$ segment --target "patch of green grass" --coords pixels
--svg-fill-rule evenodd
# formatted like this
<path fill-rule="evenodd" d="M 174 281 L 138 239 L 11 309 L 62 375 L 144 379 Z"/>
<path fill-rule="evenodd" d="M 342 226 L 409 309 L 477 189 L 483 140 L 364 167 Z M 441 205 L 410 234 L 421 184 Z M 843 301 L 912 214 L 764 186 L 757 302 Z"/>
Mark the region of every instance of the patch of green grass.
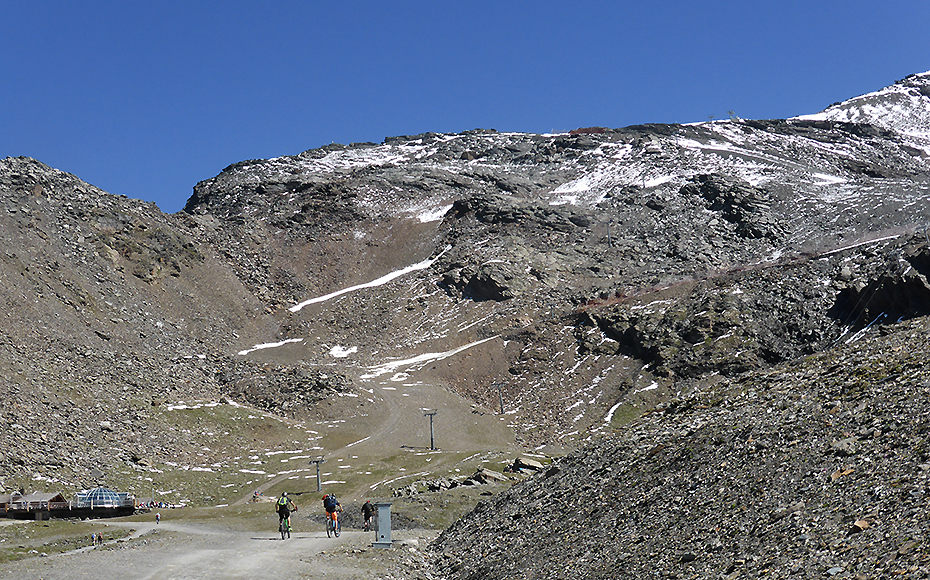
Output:
<path fill-rule="evenodd" d="M 305 423 L 281 419 L 250 408 L 224 404 L 207 406 L 202 404 L 196 408 L 169 409 L 163 406 L 152 410 L 152 418 L 157 428 L 173 433 L 181 441 L 177 456 L 162 454 L 146 458 L 152 465 L 128 465 L 121 471 L 108 474 L 108 485 L 121 491 L 128 491 L 138 497 L 151 497 L 154 488 L 156 500 L 198 506 L 210 506 L 231 503 L 265 482 L 272 473 L 309 467 L 305 460 L 281 462 L 295 455 L 277 452 L 304 450 L 316 447 L 319 429 Z"/>
<path fill-rule="evenodd" d="M 189 408 L 170 408 L 166 405 L 152 406 L 143 399 L 131 402 L 145 413 L 153 429 L 170 433 L 168 440 L 177 440 L 175 448 L 144 455 L 139 463 L 125 462 L 106 468 L 105 486 L 127 492 L 140 499 L 154 496 L 157 501 L 186 504 L 185 513 L 192 513 L 191 508 L 229 506 L 284 473 L 284 478 L 263 492 L 267 498 L 285 491 L 294 494 L 298 504 L 319 505 L 316 472 L 309 459 L 322 452 L 315 448 L 347 450 L 338 457 L 328 457 L 322 466 L 323 480 L 345 482 L 324 484 L 325 491 L 333 491 L 346 500 L 390 498 L 393 489 L 423 478 L 467 476 L 483 465 L 498 471 L 514 459 L 513 453 L 491 453 L 479 454 L 415 448 L 398 448 L 385 456 L 355 457 L 346 445 L 364 439 L 370 433 L 361 431 L 369 420 L 297 421 L 273 416 L 256 409 L 232 404 L 188 401 Z M 54 488 L 69 497 L 77 490 Z M 163 517 L 168 518 L 174 512 L 161 509 Z M 24 488 L 35 487 L 33 482 L 23 481 Z"/>
<path fill-rule="evenodd" d="M 162 517 L 162 523 L 170 523 L 175 521 L 200 524 L 221 528 L 239 531 L 246 531 L 266 529 L 275 530 L 277 523 L 277 516 L 272 502 L 261 502 L 219 508 L 207 507 L 195 507 L 176 509 L 158 510 Z M 150 523 L 154 521 L 154 515 L 147 513 L 121 518 L 120 521 L 134 521 Z"/>
<path fill-rule="evenodd" d="M 610 422 L 610 428 L 616 431 L 627 425 L 640 416 L 643 410 L 641 406 L 640 407 L 625 403 L 616 408 Z"/>
<path fill-rule="evenodd" d="M 111 527 L 99 521 L 61 520 L 35 521 L 9 520 L 0 520 L 0 563 L 13 561 L 45 554 L 50 555 L 68 551 L 91 545 L 91 534 L 102 533 L 105 540 L 125 538 L 130 532 L 122 528 Z"/>

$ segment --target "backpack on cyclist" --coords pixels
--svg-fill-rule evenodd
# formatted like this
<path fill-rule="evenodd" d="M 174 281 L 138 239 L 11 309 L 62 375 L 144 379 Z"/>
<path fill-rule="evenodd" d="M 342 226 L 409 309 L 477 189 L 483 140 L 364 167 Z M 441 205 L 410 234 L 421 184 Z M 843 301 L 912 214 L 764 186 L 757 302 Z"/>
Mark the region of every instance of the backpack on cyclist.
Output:
<path fill-rule="evenodd" d="M 287 510 L 290 502 L 289 498 L 285 494 L 280 497 L 277 501 L 276 510 L 279 512 L 283 510 Z"/>
<path fill-rule="evenodd" d="M 335 495 L 331 494 L 328 494 L 323 496 L 323 505 L 326 511 L 334 511 L 337 505 L 337 501 Z"/>

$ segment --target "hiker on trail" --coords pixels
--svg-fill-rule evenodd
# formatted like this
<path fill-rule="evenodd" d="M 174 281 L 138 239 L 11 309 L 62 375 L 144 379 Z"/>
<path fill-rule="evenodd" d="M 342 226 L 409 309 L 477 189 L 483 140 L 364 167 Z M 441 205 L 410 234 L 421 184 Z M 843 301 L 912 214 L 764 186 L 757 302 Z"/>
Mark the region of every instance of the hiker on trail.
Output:
<path fill-rule="evenodd" d="M 363 517 L 364 523 L 364 530 L 367 531 L 370 529 L 371 519 L 374 513 L 374 508 L 370 501 L 366 501 L 363 505 L 361 509 Z"/>
<path fill-rule="evenodd" d="M 294 503 L 288 497 L 287 492 L 283 492 L 276 502 L 276 511 L 279 516 L 279 525 L 287 518 L 289 517 L 291 511 L 296 511 L 297 509 Z"/>
<path fill-rule="evenodd" d="M 161 523 L 160 522 L 161 517 L 160 513 L 156 513 L 155 517 L 156 523 L 157 524 Z"/>

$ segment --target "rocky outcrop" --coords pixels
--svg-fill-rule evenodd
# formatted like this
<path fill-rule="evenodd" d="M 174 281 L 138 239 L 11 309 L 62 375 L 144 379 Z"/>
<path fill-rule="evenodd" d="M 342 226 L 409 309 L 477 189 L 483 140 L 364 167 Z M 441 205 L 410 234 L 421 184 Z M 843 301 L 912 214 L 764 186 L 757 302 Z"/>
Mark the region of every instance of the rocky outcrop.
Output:
<path fill-rule="evenodd" d="M 650 293 L 614 305 L 588 308 L 587 320 L 611 340 L 614 352 L 608 353 L 600 345 L 598 352 L 633 356 L 652 364 L 660 374 L 688 378 L 718 373 L 730 376 L 755 368 L 812 353 L 825 347 L 840 333 L 840 327 L 827 314 L 836 294 L 836 288 L 822 284 L 820 277 L 829 267 L 821 263 L 808 263 L 792 267 L 779 268 L 777 273 L 767 269 L 734 273 L 705 281 L 683 284 Z M 584 330 L 584 324 L 578 328 L 582 351 L 587 350 L 592 341 L 605 344 Z"/>
<path fill-rule="evenodd" d="M 850 251 L 804 257 L 786 264 L 732 272 L 703 281 L 685 282 L 630 297 L 619 297 L 600 305 L 596 301 L 586 306 L 576 329 L 580 352 L 633 356 L 650 364 L 659 375 L 689 379 L 715 374 L 729 376 L 818 352 L 831 346 L 842 334 L 859 325 L 912 318 L 929 314 L 930 295 L 925 274 L 928 249 L 922 234 L 888 245 L 883 251 L 889 258 L 882 269 L 874 261 Z"/>
<path fill-rule="evenodd" d="M 347 390 L 350 384 L 346 377 L 340 373 L 326 372 L 305 365 L 293 366 L 258 364 L 246 361 L 236 362 L 219 371 L 218 380 L 220 391 L 234 399 L 280 415 L 305 415 L 312 410 L 315 403 Z"/>
<path fill-rule="evenodd" d="M 518 223 L 525 227 L 537 226 L 557 231 L 570 231 L 579 227 L 588 227 L 592 221 L 592 217 L 568 205 L 555 206 L 521 199 L 505 195 L 498 194 L 494 195 L 479 196 L 456 201 L 453 205 L 446 219 L 459 219 L 471 214 L 480 222 L 491 226 Z"/>
<path fill-rule="evenodd" d="M 776 573 L 809 578 L 826 576 L 867 577 L 930 575 L 927 552 L 928 513 L 923 507 L 930 484 L 930 431 L 925 418 L 930 411 L 927 336 L 930 319 L 923 318 L 888 329 L 884 335 L 718 384 L 706 391 L 666 403 L 613 436 L 602 439 L 559 461 L 492 500 L 480 503 L 473 512 L 445 531 L 431 547 L 437 576 L 451 578 L 636 578 L 644 576 L 730 578 Z M 485 533 L 491 521 L 494 533 Z"/>
<path fill-rule="evenodd" d="M 736 232 L 739 236 L 750 238 L 768 237 L 774 242 L 778 241 L 786 228 L 779 224 L 779 220 L 771 211 L 771 202 L 765 192 L 740 180 L 720 175 L 699 175 L 681 189 L 681 195 L 698 195 L 706 200 L 708 210 L 720 214 L 722 218 L 736 226 Z"/>
<path fill-rule="evenodd" d="M 926 236 L 918 235 L 907 246 L 897 249 L 888 256 L 883 269 L 874 268 L 868 278 L 855 280 L 840 293 L 830 313 L 847 324 L 872 324 L 930 315 L 930 244 L 926 244 Z"/>

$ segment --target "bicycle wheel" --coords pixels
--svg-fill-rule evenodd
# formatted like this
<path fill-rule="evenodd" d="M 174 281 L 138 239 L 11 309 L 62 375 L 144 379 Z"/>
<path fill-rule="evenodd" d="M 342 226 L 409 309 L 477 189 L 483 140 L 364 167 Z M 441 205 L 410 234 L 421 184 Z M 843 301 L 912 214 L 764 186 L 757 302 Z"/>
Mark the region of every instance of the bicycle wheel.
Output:
<path fill-rule="evenodd" d="M 336 520 L 332 523 L 334 523 L 334 536 L 339 537 L 341 530 L 341 522 L 340 520 Z"/>
<path fill-rule="evenodd" d="M 279 530 L 281 535 L 281 539 L 283 540 L 285 539 L 286 531 L 285 523 L 282 519 L 282 521 L 279 526 Z"/>
<path fill-rule="evenodd" d="M 333 522 L 331 517 L 328 517 L 327 520 L 326 527 L 327 537 L 331 537 L 332 532 L 333 528 Z"/>

